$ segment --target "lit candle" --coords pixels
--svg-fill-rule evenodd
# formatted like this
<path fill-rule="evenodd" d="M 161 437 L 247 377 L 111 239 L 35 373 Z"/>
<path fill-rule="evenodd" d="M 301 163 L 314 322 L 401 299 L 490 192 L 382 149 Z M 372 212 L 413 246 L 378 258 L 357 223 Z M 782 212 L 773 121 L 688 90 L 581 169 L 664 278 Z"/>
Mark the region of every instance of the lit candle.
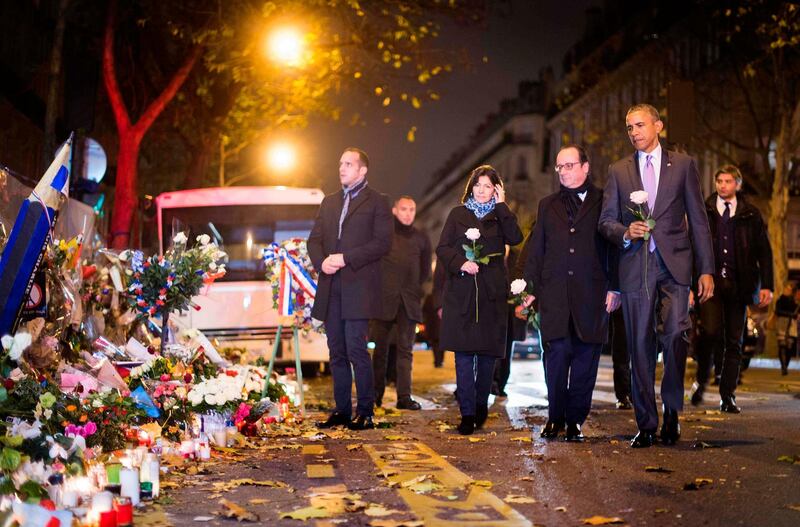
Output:
<path fill-rule="evenodd" d="M 189 457 L 193 455 L 195 451 L 195 446 L 193 440 L 185 440 L 181 442 L 180 448 L 180 452 L 183 457 Z"/>
<path fill-rule="evenodd" d="M 112 463 L 107 465 L 106 466 L 106 472 L 107 476 L 108 484 L 113 485 L 120 485 L 120 474 L 121 464 L 117 463 Z"/>
<path fill-rule="evenodd" d="M 113 509 L 113 497 L 112 493 L 107 491 L 102 491 L 104 492 L 99 492 L 94 495 L 91 502 L 92 509 L 98 513 L 109 511 Z"/>
<path fill-rule="evenodd" d="M 99 518 L 99 527 L 118 527 L 117 519 L 117 515 L 116 511 L 112 509 L 112 510 L 100 513 Z"/>
<path fill-rule="evenodd" d="M 153 498 L 158 498 L 160 491 L 160 464 L 158 458 L 155 454 L 150 453 L 146 455 L 142 464 L 140 480 L 142 482 L 148 482 L 152 483 L 152 494 Z"/>
<path fill-rule="evenodd" d="M 214 440 L 215 445 L 222 447 L 227 447 L 227 432 L 225 428 L 221 428 L 213 431 L 212 436 Z"/>
<path fill-rule="evenodd" d="M 122 497 L 115 500 L 114 509 L 116 512 L 116 519 L 118 527 L 126 527 L 133 524 L 133 509 L 131 500 L 125 497 Z"/>
<path fill-rule="evenodd" d="M 130 498 L 131 503 L 135 506 L 140 502 L 140 490 L 139 471 L 135 468 L 123 468 L 120 472 L 121 490 L 120 492 L 121 496 Z"/>

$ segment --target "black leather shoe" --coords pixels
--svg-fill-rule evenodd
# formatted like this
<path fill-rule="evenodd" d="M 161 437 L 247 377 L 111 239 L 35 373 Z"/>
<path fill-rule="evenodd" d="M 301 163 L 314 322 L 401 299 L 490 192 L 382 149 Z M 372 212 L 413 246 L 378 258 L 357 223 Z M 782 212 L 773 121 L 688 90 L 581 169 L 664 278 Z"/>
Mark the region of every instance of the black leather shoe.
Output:
<path fill-rule="evenodd" d="M 396 405 L 396 408 L 400 409 L 409 410 L 421 410 L 421 404 L 409 397 L 408 399 L 399 400 Z"/>
<path fill-rule="evenodd" d="M 461 421 L 457 428 L 459 434 L 464 435 L 470 435 L 474 432 L 475 428 L 475 416 L 462 416 Z"/>
<path fill-rule="evenodd" d="M 737 406 L 735 400 L 735 396 L 730 396 L 721 398 L 720 407 L 720 411 L 727 413 L 737 414 L 741 413 L 741 408 Z"/>
<path fill-rule="evenodd" d="M 484 407 L 478 406 L 476 409 L 475 424 L 475 428 L 478 429 L 482 428 L 486 421 L 488 417 L 488 407 Z"/>
<path fill-rule="evenodd" d="M 677 411 L 670 409 L 664 408 L 663 415 L 663 422 L 661 430 L 661 439 L 663 444 L 668 445 L 673 445 L 677 443 L 680 437 L 680 426 Z"/>
<path fill-rule="evenodd" d="M 693 391 L 691 396 L 690 401 L 693 406 L 698 406 L 703 403 L 704 388 L 698 384 L 696 382 L 693 387 Z"/>
<path fill-rule="evenodd" d="M 375 427 L 372 416 L 365 416 L 359 415 L 347 426 L 352 430 L 361 430 L 374 429 Z"/>
<path fill-rule="evenodd" d="M 324 429 L 331 428 L 335 426 L 349 426 L 351 422 L 351 417 L 348 415 L 336 412 L 335 412 L 330 415 L 326 421 L 316 423 L 316 427 Z"/>
<path fill-rule="evenodd" d="M 585 438 L 581 430 L 581 426 L 578 424 L 568 424 L 566 430 L 565 441 L 570 442 L 583 442 Z"/>
<path fill-rule="evenodd" d="M 622 410 L 629 410 L 632 408 L 632 404 L 629 397 L 626 396 L 621 399 L 617 401 L 616 406 L 617 409 Z"/>
<path fill-rule="evenodd" d="M 640 430 L 633 439 L 630 444 L 632 448 L 646 448 L 650 447 L 654 445 L 656 441 L 656 434 L 653 432 L 642 431 Z"/>
<path fill-rule="evenodd" d="M 542 431 L 540 435 L 541 438 L 550 439 L 556 438 L 559 434 L 564 428 L 564 423 L 557 423 L 552 421 L 548 421 Z"/>

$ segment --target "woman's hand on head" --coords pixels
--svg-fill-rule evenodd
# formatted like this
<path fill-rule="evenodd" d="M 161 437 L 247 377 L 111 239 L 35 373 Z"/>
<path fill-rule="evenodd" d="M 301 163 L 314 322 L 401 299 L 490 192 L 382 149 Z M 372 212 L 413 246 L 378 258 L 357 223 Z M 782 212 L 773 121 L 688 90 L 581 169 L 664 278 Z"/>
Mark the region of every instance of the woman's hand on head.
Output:
<path fill-rule="evenodd" d="M 504 188 L 501 183 L 497 185 L 495 185 L 495 201 L 498 203 L 503 203 L 505 200 L 505 192 Z"/>

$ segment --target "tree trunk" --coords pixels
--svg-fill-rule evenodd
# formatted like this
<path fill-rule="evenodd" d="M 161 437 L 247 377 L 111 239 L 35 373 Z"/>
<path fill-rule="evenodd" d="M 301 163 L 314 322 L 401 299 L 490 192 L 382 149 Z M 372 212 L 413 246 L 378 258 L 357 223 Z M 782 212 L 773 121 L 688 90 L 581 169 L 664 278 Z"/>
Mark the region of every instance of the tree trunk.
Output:
<path fill-rule="evenodd" d="M 184 179 L 182 187 L 186 189 L 197 188 L 204 186 L 209 167 L 215 153 L 216 138 L 209 134 L 205 134 L 197 145 L 193 147 L 189 164 Z"/>
<path fill-rule="evenodd" d="M 126 131 L 120 131 L 114 203 L 110 229 L 110 247 L 117 249 L 125 249 L 129 247 L 131 226 L 134 212 L 137 205 L 137 181 L 138 157 L 141 140 L 141 135 L 131 128 Z"/>
<path fill-rule="evenodd" d="M 788 261 L 786 239 L 786 219 L 789 200 L 788 169 L 790 154 L 788 141 L 790 133 L 790 117 L 785 111 L 780 119 L 780 127 L 776 143 L 776 164 L 772 190 L 769 206 L 768 228 L 773 256 L 775 288 L 776 292 L 781 291 L 788 280 Z"/>
<path fill-rule="evenodd" d="M 61 80 L 62 62 L 66 12 L 70 0 L 60 0 L 57 15 L 50 60 L 50 68 L 48 76 L 48 90 L 46 104 L 44 130 L 44 138 L 42 150 L 42 167 L 47 167 L 54 158 L 56 146 L 55 126 L 59 111 L 58 97 Z"/>

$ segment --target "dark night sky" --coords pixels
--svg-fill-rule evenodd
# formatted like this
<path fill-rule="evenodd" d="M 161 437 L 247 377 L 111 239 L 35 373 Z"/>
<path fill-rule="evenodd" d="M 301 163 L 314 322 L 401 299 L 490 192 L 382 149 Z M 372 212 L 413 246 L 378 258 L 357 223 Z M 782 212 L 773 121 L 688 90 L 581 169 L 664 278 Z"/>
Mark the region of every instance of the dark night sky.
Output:
<path fill-rule="evenodd" d="M 311 173 L 322 175 L 324 191 L 331 192 L 338 188 L 337 166 L 340 153 L 346 146 L 358 146 L 366 150 L 370 157 L 370 185 L 392 196 L 406 193 L 419 198 L 435 169 L 442 166 L 452 153 L 467 142 L 472 132 L 484 119 L 487 114 L 496 110 L 501 98 L 516 96 L 518 81 L 538 78 L 539 69 L 551 64 L 558 79 L 564 54 L 583 34 L 586 8 L 597 4 L 597 0 L 573 0 L 568 3 L 538 0 L 510 0 L 510 9 L 494 9 L 485 27 L 445 29 L 442 36 L 456 46 L 465 47 L 476 66 L 470 71 L 458 70 L 434 87 L 442 96 L 440 101 L 425 105 L 419 111 L 406 106 L 392 114 L 392 124 L 382 124 L 383 114 L 376 105 L 365 115 L 367 126 L 350 127 L 345 123 L 312 123 L 310 127 L 296 134 Z M 416 140 L 413 144 L 406 141 L 406 133 L 413 124 L 417 126 Z M 480 63 L 483 56 L 488 57 L 488 63 Z"/>

